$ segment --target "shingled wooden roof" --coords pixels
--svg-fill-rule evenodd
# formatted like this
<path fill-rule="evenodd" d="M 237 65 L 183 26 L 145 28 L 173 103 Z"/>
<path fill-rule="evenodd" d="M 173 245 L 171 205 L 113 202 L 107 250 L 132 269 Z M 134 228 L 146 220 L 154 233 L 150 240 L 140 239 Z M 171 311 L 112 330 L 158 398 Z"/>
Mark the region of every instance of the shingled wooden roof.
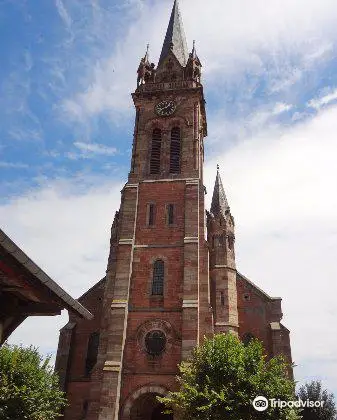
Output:
<path fill-rule="evenodd" d="M 89 319 L 93 318 L 92 314 L 76 300 L 67 293 L 25 254 L 0 228 L 0 344 L 2 344 L 9 336 L 28 316 L 45 315 L 59 315 L 63 309 L 67 309 L 82 318 Z"/>

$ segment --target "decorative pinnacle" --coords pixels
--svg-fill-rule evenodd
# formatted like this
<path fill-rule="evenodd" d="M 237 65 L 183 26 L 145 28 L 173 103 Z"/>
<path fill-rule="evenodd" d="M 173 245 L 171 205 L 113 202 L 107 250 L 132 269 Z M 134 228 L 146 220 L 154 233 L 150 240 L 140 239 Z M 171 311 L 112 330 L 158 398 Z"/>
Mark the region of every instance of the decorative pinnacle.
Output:
<path fill-rule="evenodd" d="M 193 45 L 192 54 L 192 58 L 196 58 L 196 42 L 197 41 L 193 40 Z"/>
<path fill-rule="evenodd" d="M 149 61 L 149 46 L 151 45 L 147 44 L 146 54 L 145 55 L 144 60 L 145 62 Z"/>
<path fill-rule="evenodd" d="M 219 168 L 219 164 L 217 164 L 217 171 L 219 171 L 220 167 Z"/>

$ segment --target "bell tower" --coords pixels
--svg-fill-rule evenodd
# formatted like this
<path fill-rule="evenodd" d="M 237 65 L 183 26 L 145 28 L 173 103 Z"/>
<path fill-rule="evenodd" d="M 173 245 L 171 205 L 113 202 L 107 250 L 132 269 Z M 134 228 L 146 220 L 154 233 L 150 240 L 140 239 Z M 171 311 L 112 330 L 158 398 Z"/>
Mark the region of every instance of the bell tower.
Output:
<path fill-rule="evenodd" d="M 192 52 L 188 52 L 178 1 L 175 0 L 158 66 L 150 62 L 148 48 L 138 67 L 137 87 L 132 96 L 136 111 L 131 168 L 127 182 L 122 191 L 121 207 L 115 218 L 112 233 L 105 297 L 105 305 L 98 360 L 102 365 L 103 374 L 99 381 L 101 387 L 100 392 L 99 420 L 151 419 L 155 412 L 161 418 L 156 397 L 176 387 L 177 365 L 189 356 L 193 348 L 206 336 L 213 332 L 208 275 L 208 251 L 205 238 L 205 215 L 203 175 L 204 147 L 204 138 L 207 134 L 205 103 L 201 78 L 201 65 L 194 42 Z"/>

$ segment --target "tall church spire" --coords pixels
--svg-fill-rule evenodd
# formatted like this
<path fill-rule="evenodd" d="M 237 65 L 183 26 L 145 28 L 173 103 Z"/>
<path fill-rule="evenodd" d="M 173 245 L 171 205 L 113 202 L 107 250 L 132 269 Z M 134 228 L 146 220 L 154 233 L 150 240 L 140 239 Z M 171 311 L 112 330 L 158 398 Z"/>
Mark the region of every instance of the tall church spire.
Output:
<path fill-rule="evenodd" d="M 211 213 L 215 216 L 221 214 L 224 216 L 230 210 L 226 195 L 224 189 L 221 178 L 219 170 L 219 165 L 217 165 L 217 174 L 214 189 L 212 200 L 211 209 Z"/>
<path fill-rule="evenodd" d="M 178 60 L 181 65 L 185 67 L 188 59 L 188 52 L 186 39 L 182 21 L 181 14 L 179 8 L 179 0 L 175 0 L 172 11 L 163 46 L 161 54 L 159 61 L 159 65 L 162 62 L 171 49 L 174 54 Z"/>

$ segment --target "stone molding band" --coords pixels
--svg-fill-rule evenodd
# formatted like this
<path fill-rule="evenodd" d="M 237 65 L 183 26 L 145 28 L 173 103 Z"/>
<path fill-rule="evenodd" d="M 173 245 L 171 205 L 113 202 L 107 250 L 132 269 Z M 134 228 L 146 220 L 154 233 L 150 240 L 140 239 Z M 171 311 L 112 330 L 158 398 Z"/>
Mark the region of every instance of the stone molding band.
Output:
<path fill-rule="evenodd" d="M 198 302 L 197 298 L 196 300 L 189 300 L 185 299 L 187 300 L 183 300 L 183 308 L 198 308 Z"/>
<path fill-rule="evenodd" d="M 122 300 L 123 299 L 119 300 L 113 300 L 111 306 L 111 308 L 123 308 L 123 309 L 127 307 L 128 301 L 126 300 Z"/>
<path fill-rule="evenodd" d="M 120 239 L 119 241 L 119 245 L 133 245 L 133 239 Z"/>
<path fill-rule="evenodd" d="M 121 369 L 121 362 L 113 361 L 106 361 L 103 368 L 103 371 L 119 372 Z"/>
<path fill-rule="evenodd" d="M 185 244 L 192 243 L 197 243 L 199 242 L 199 238 L 197 237 L 186 237 L 184 238 L 184 242 Z"/>

